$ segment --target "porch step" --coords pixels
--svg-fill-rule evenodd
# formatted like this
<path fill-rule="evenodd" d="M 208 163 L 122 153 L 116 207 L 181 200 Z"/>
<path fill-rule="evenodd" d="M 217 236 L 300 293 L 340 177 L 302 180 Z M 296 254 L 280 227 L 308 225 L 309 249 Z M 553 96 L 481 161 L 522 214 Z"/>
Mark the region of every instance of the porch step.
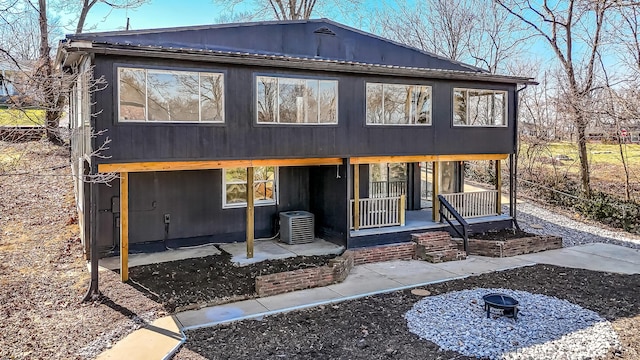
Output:
<path fill-rule="evenodd" d="M 465 251 L 459 251 L 455 249 L 451 249 L 451 250 L 431 252 L 426 253 L 422 254 L 421 259 L 427 261 L 431 263 L 440 263 L 444 262 L 462 260 L 466 259 L 467 255 Z"/>
<path fill-rule="evenodd" d="M 457 243 L 453 240 L 448 232 L 426 232 L 428 233 L 414 234 L 412 236 L 412 241 L 416 243 L 416 258 L 434 263 L 439 263 L 449 261 L 464 260 L 467 256 L 466 252 L 459 250 Z"/>

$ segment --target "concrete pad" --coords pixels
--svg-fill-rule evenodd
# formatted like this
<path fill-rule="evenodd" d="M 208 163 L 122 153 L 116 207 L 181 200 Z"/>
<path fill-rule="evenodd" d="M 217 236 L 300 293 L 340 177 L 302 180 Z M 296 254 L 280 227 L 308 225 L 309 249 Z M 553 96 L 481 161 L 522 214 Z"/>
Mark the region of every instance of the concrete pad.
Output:
<path fill-rule="evenodd" d="M 308 289 L 261 298 L 255 299 L 270 311 L 279 310 L 322 302 L 342 297 L 341 295 L 326 287 L 320 287 L 316 288 Z"/>
<path fill-rule="evenodd" d="M 156 320 L 151 324 L 130 334 L 97 357 L 98 360 L 141 359 L 152 359 L 156 360 L 165 358 L 174 351 L 175 351 L 185 338 L 181 332 L 173 317 L 167 316 Z"/>
<path fill-rule="evenodd" d="M 484 261 L 495 264 L 498 266 L 497 270 L 518 267 L 526 266 L 535 265 L 535 262 L 530 261 L 516 257 L 509 257 L 499 258 L 479 256 L 470 256 Z"/>
<path fill-rule="evenodd" d="M 488 261 L 480 257 L 470 256 L 465 260 L 453 261 L 436 264 L 438 268 L 455 274 L 459 276 L 468 275 L 475 275 L 490 272 L 504 268 L 504 266 Z"/>
<path fill-rule="evenodd" d="M 297 255 L 304 256 L 325 255 L 336 254 L 340 254 L 344 251 L 344 247 L 330 242 L 325 240 L 316 238 L 313 243 L 290 245 L 285 243 L 279 242 L 277 244 L 278 246 Z"/>
<path fill-rule="evenodd" d="M 633 249 L 622 246 L 602 243 L 593 243 L 591 244 L 582 245 L 568 248 L 572 250 L 591 254 L 620 260 L 640 265 L 640 249 Z"/>
<path fill-rule="evenodd" d="M 518 257 L 525 260 L 532 261 L 537 263 L 554 265 L 572 268 L 579 268 L 596 271 L 609 272 L 628 274 L 635 274 L 640 273 L 640 265 L 630 262 L 585 252 L 572 248 L 564 248 L 531 254 L 519 255 Z"/>
<path fill-rule="evenodd" d="M 186 259 L 203 257 L 222 254 L 214 245 L 204 245 L 202 246 L 170 250 L 166 250 L 161 252 L 136 254 L 130 254 L 128 259 L 129 267 L 132 267 L 158 263 L 174 261 Z M 120 269 L 120 258 L 118 255 L 113 257 L 104 258 L 99 260 L 99 265 L 110 270 L 115 270 Z"/>
<path fill-rule="evenodd" d="M 436 264 L 432 264 L 424 261 L 413 260 L 409 261 L 396 260 L 386 262 L 367 264 L 366 267 L 371 270 L 403 285 L 415 285 L 430 282 L 434 282 L 454 278 L 460 276 L 451 272 L 438 268 Z"/>
<path fill-rule="evenodd" d="M 181 324 L 183 328 L 190 328 L 197 327 L 216 322 L 223 322 L 265 312 L 269 310 L 254 299 L 205 308 L 187 311 L 176 314 L 176 318 Z"/>
<path fill-rule="evenodd" d="M 221 249 L 231 254 L 232 256 L 231 262 L 241 266 L 272 259 L 280 259 L 297 256 L 296 254 L 279 246 L 273 241 L 256 241 L 254 244 L 254 257 L 250 259 L 246 257 L 246 242 L 238 243 L 224 244 L 219 246 Z"/>
<path fill-rule="evenodd" d="M 361 265 L 354 267 L 344 282 L 328 286 L 328 288 L 343 296 L 350 296 L 397 288 L 405 285 L 373 271 L 368 268 L 368 265 Z"/>

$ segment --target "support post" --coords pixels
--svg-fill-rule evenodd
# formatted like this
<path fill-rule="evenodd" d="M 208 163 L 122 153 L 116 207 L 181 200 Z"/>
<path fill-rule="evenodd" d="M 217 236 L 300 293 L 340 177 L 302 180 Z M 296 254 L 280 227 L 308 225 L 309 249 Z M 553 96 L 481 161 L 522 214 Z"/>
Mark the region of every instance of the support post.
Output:
<path fill-rule="evenodd" d="M 120 265 L 121 281 L 124 282 L 128 281 L 129 277 L 128 270 L 128 251 L 129 247 L 128 241 L 129 229 L 128 208 L 129 202 L 128 179 L 128 173 L 123 171 L 120 175 Z"/>
<path fill-rule="evenodd" d="M 254 252 L 254 209 L 254 190 L 253 186 L 254 178 L 254 167 L 248 167 L 246 171 L 247 175 L 247 197 L 246 228 L 246 238 L 247 254 L 247 258 L 253 258 Z"/>
<path fill-rule="evenodd" d="M 354 209 L 353 213 L 354 219 L 353 217 L 354 230 L 359 230 L 360 224 L 360 205 L 359 207 L 360 193 L 359 164 L 354 164 L 354 174 L 353 178 L 354 184 L 353 183 L 354 191 Z"/>
<path fill-rule="evenodd" d="M 439 193 L 440 171 L 440 163 L 436 161 L 433 163 L 432 174 L 432 211 L 433 221 L 438 222 L 440 221 L 439 209 L 440 205 L 438 197 Z"/>
<path fill-rule="evenodd" d="M 400 207 L 399 211 L 400 222 L 400 226 L 405 226 L 405 219 L 406 213 L 405 215 L 406 201 L 406 197 L 405 195 L 401 195 L 400 198 L 400 202 L 399 207 Z"/>
<path fill-rule="evenodd" d="M 495 164 L 496 180 L 496 188 L 497 192 L 496 197 L 496 214 L 501 214 L 502 212 L 501 200 L 502 198 L 501 190 L 502 186 L 501 165 L 501 161 L 500 160 L 496 160 Z"/>

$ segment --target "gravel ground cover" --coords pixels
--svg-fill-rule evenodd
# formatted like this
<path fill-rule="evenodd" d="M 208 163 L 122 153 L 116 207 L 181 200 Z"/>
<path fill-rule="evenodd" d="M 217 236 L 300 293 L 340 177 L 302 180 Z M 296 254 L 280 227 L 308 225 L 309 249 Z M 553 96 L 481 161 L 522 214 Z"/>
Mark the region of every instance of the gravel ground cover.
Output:
<path fill-rule="evenodd" d="M 256 296 L 255 289 L 255 280 L 257 276 L 326 265 L 335 255 L 311 256 L 300 256 L 283 259 L 262 261 L 258 263 L 242 266 L 234 265 L 231 261 L 231 256 L 223 251 L 224 254 L 134 267 L 130 269 L 130 278 L 134 286 L 150 299 L 162 303 L 168 311 L 180 311 L 198 307 L 209 306 L 247 299 Z"/>
<path fill-rule="evenodd" d="M 115 273 L 100 272 L 100 286 L 104 296 L 91 303 L 80 303 L 87 287 L 89 275 L 82 253 L 73 196 L 73 181 L 70 174 L 68 149 L 51 145 L 45 142 L 12 143 L 0 142 L 0 183 L 0 359 L 63 359 L 92 358 L 133 330 L 165 313 L 161 305 L 150 300 L 128 285 L 121 283 Z"/>
<path fill-rule="evenodd" d="M 517 360 L 554 358 L 560 352 L 564 358 L 573 359 L 600 358 L 606 355 L 610 349 L 619 347 L 618 337 L 610 323 L 596 313 L 564 300 L 544 295 L 499 288 L 497 289 L 477 288 L 470 290 L 456 291 L 434 296 L 430 296 L 418 302 L 405 315 L 410 331 L 423 339 L 434 342 L 442 348 L 459 352 L 465 355 L 483 358 Z M 494 293 L 505 294 L 514 298 L 519 302 L 520 311 L 517 320 L 502 316 L 502 311 L 491 309 L 489 316 L 485 316 L 483 296 Z M 453 326 L 455 332 L 450 331 Z"/>
<path fill-rule="evenodd" d="M 636 249 L 640 249 L 640 236 L 619 230 L 608 228 L 604 225 L 571 218 L 568 212 L 557 209 L 548 209 L 540 205 L 528 202 L 526 203 L 518 203 L 517 208 L 517 218 L 522 230 L 531 233 L 561 236 L 563 239 L 563 246 L 567 247 L 584 244 L 593 243 L 605 243 L 624 246 Z M 508 213 L 508 208 L 505 208 L 503 212 Z"/>
<path fill-rule="evenodd" d="M 413 294 L 408 290 L 298 311 L 186 332 L 189 340 L 174 358 L 184 360 L 229 358 L 236 359 L 473 359 L 478 358 L 442 348 L 432 341 L 423 339 L 409 330 L 405 316 L 418 302 L 427 299 Z M 640 275 L 624 275 L 544 265 L 536 265 L 425 286 L 432 296 L 479 288 L 506 288 L 565 300 L 575 305 L 561 303 L 575 310 L 588 311 L 589 319 L 598 319 L 595 314 L 609 322 L 617 334 L 619 345 L 607 350 L 604 359 L 640 359 L 640 291 Z M 440 337 L 457 336 L 464 331 L 464 322 L 446 318 Z M 536 359 L 570 359 L 562 349 L 556 347 L 552 357 L 532 357 Z M 547 316 L 556 317 L 556 322 L 565 320 L 562 313 L 551 311 Z M 540 346 L 568 346 L 566 342 L 559 343 L 545 342 Z M 496 326 L 503 324 L 511 319 L 491 319 Z M 523 308 L 522 324 L 526 321 L 528 309 Z M 580 330 L 565 335 L 582 337 Z M 477 317 L 482 318 L 487 314 L 481 311 Z M 531 328 L 531 337 L 536 335 L 535 328 Z"/>

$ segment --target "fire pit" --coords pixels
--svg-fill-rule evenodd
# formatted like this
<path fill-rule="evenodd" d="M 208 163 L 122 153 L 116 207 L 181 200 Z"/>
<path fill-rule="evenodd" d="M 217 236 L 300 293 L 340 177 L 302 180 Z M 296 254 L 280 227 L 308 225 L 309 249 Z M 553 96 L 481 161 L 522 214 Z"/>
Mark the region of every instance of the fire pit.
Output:
<path fill-rule="evenodd" d="M 518 301 L 512 297 L 505 294 L 493 293 L 482 296 L 485 303 L 484 307 L 487 312 L 487 318 L 491 317 L 490 316 L 490 309 L 492 308 L 499 309 L 503 310 L 503 316 L 511 317 L 515 320 L 517 320 L 518 311 Z"/>

